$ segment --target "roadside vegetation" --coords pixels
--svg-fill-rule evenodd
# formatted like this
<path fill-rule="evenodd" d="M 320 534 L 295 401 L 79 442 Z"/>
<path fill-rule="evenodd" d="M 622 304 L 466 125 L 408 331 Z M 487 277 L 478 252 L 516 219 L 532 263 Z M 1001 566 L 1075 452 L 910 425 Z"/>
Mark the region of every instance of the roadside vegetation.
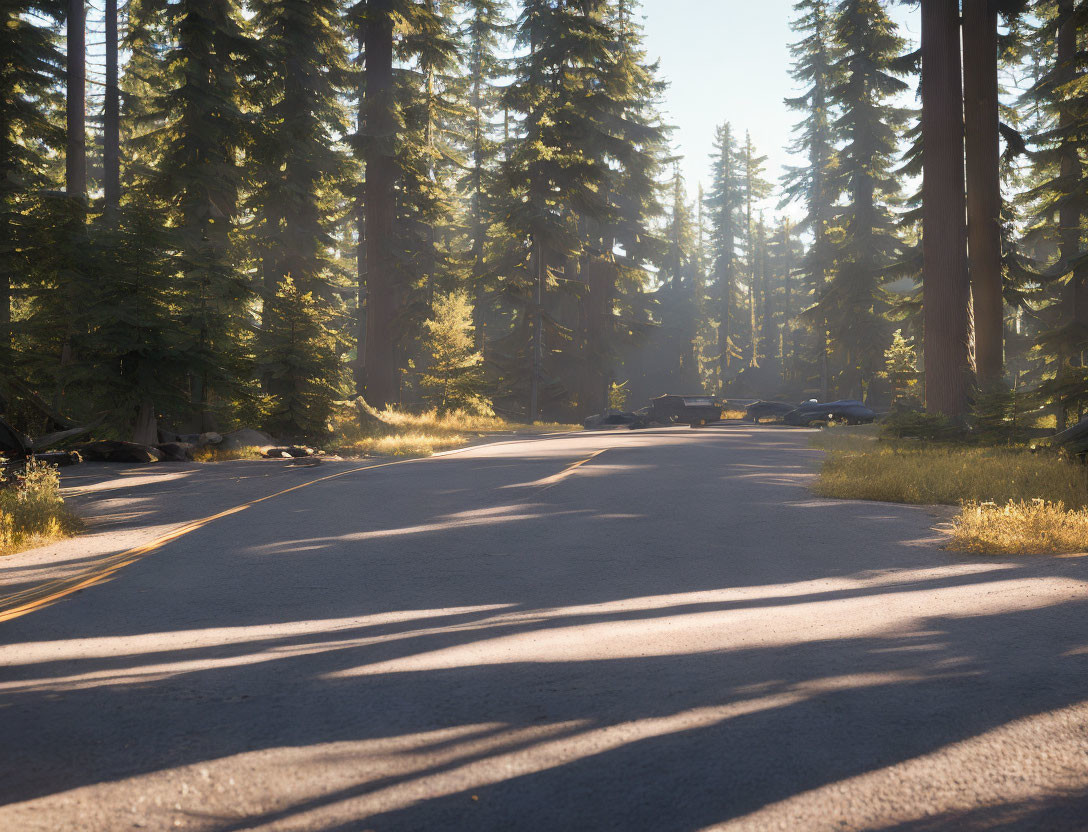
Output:
<path fill-rule="evenodd" d="M 813 443 L 828 452 L 814 490 L 819 496 L 904 503 L 957 505 L 962 507 L 953 522 L 952 547 L 966 551 L 1019 554 L 1088 551 L 1088 469 L 1045 447 L 1034 449 L 1025 444 L 977 445 L 950 439 L 939 425 L 929 424 L 924 430 L 938 435 L 921 438 L 903 436 L 902 423 L 884 427 L 870 426 L 859 428 L 833 427 L 822 430 Z"/>
<path fill-rule="evenodd" d="M 223 449 L 213 445 L 207 445 L 193 451 L 193 460 L 197 462 L 221 462 L 237 460 L 250 460 L 263 459 L 264 455 L 261 448 L 253 446 Z"/>
<path fill-rule="evenodd" d="M 578 426 L 549 422 L 539 422 L 533 425 L 509 421 L 492 413 L 486 405 L 477 410 L 457 409 L 441 413 L 435 408 L 419 412 L 388 408 L 378 411 L 367 408 L 363 419 L 359 409 L 366 407 L 358 403 L 352 408 L 346 408 L 337 414 L 333 423 L 335 438 L 329 446 L 342 455 L 424 456 L 464 446 L 474 439 L 505 434 L 516 436 L 541 434 L 553 432 L 579 430 Z"/>
<path fill-rule="evenodd" d="M 32 460 L 20 474 L 0 477 L 0 555 L 6 555 L 28 548 L 71 536 L 79 530 L 80 522 L 65 504 L 60 492 L 59 476 L 56 467 Z"/>

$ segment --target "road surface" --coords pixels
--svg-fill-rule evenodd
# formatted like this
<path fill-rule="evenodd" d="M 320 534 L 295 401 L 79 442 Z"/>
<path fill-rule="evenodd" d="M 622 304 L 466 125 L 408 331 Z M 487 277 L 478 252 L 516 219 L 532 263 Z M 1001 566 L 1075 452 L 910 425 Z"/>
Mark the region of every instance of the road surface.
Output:
<path fill-rule="evenodd" d="M 311 468 L 256 462 L 75 473 L 84 509 L 109 519 L 79 543 L 4 560 L 0 585 L 27 598 L 50 577 L 62 589 L 118 552 L 195 519 L 247 504 L 132 560 L 105 580 L 0 623 L 0 829 L 9 830 L 583 830 L 1085 830 L 1088 819 L 1088 558 L 969 558 L 941 549 L 940 517 L 925 508 L 817 499 L 806 490 L 819 457 L 806 432 L 730 426 L 580 434 L 486 445 L 448 456 L 353 472 L 348 462 Z M 309 482 L 306 486 L 255 504 L 255 498 Z"/>

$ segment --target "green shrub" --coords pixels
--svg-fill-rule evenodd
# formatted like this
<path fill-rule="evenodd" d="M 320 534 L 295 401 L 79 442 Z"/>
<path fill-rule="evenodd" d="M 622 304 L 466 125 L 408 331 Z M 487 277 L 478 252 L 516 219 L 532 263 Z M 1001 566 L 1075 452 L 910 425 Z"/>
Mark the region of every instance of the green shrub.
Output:
<path fill-rule="evenodd" d="M 22 472 L 14 476 L 12 482 L 0 476 L 0 554 L 7 554 L 26 548 L 69 536 L 78 531 L 79 521 L 66 506 L 60 492 L 59 474 L 54 466 L 31 460 Z"/>

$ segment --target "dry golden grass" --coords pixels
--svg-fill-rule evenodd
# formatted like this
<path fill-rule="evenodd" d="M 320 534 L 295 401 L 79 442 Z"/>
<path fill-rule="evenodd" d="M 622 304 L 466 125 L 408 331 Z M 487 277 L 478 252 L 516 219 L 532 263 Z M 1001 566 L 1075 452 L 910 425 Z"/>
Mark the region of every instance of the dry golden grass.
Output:
<path fill-rule="evenodd" d="M 1069 510 L 1060 502 L 1054 503 L 1039 499 L 1030 501 L 1012 501 L 1002 505 L 992 502 L 965 504 L 953 522 L 952 547 L 960 550 L 989 553 L 1022 554 L 1074 553 L 1088 551 L 1088 509 Z"/>
<path fill-rule="evenodd" d="M 822 431 L 813 443 L 829 452 L 813 490 L 820 496 L 904 503 L 961 505 L 961 510 L 953 522 L 951 547 L 967 551 L 1013 554 L 1078 552 L 1088 549 L 1088 470 L 1050 453 L 1034 454 L 1025 449 L 959 446 L 904 441 L 896 442 L 877 441 L 877 428 L 870 426 L 859 428 L 835 428 Z"/>
<path fill-rule="evenodd" d="M 56 467 L 31 460 L 24 473 L 15 482 L 0 490 L 0 556 L 75 535 L 80 527 L 80 520 L 66 507 L 60 493 L 59 477 Z"/>
<path fill-rule="evenodd" d="M 529 424 L 512 422 L 497 416 L 456 410 L 441 415 L 434 409 L 417 413 L 385 408 L 376 415 L 390 428 L 386 431 L 376 433 L 372 428 L 359 424 L 354 408 L 344 408 L 334 421 L 334 430 L 338 439 L 332 443 L 338 452 L 350 455 L 423 456 L 463 446 L 473 439 L 485 436 L 508 434 L 515 435 L 534 435 L 553 432 L 581 430 L 579 426 L 550 423 Z"/>
<path fill-rule="evenodd" d="M 202 462 L 219 462 L 237 460 L 247 460 L 264 459 L 263 453 L 260 448 L 252 446 L 230 449 L 221 449 L 213 445 L 208 445 L 193 451 L 193 461 Z"/>
<path fill-rule="evenodd" d="M 736 410 L 732 409 L 725 409 L 722 413 L 722 420 L 742 420 L 745 418 L 747 411 L 743 409 Z"/>
<path fill-rule="evenodd" d="M 952 446 L 873 443 L 863 450 L 832 450 L 825 461 L 815 491 L 821 496 L 919 504 L 959 504 L 967 501 L 1004 503 L 1040 499 L 1079 508 L 1088 505 L 1088 490 L 1085 470 L 1051 454 L 1033 454 L 1025 450 Z"/>
<path fill-rule="evenodd" d="M 455 434 L 439 435 L 430 434 L 419 431 L 410 431 L 391 435 L 364 437 L 341 446 L 341 451 L 348 454 L 390 456 L 426 456 L 440 451 L 461 447 L 469 441 L 467 437 Z"/>

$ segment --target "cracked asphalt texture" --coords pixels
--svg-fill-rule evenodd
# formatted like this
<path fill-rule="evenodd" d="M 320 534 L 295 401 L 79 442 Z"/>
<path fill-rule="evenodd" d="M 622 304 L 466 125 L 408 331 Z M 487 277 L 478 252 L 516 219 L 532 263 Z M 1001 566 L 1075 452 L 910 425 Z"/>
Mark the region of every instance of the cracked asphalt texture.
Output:
<path fill-rule="evenodd" d="M 806 490 L 821 455 L 810 448 L 808 431 L 732 426 L 590 433 L 478 446 L 463 453 L 354 473 L 271 499 L 191 532 L 97 585 L 0 626 L 0 830 L 655 830 L 1086 830 L 1088 824 L 1088 558 L 983 558 L 943 550 L 938 517 L 926 508 L 818 499 Z M 307 469 L 275 463 L 228 463 L 217 466 L 74 469 L 68 476 L 82 510 L 99 518 L 88 537 L 0 562 L 0 595 L 66 574 L 185 522 L 351 466 L 343 462 Z"/>

